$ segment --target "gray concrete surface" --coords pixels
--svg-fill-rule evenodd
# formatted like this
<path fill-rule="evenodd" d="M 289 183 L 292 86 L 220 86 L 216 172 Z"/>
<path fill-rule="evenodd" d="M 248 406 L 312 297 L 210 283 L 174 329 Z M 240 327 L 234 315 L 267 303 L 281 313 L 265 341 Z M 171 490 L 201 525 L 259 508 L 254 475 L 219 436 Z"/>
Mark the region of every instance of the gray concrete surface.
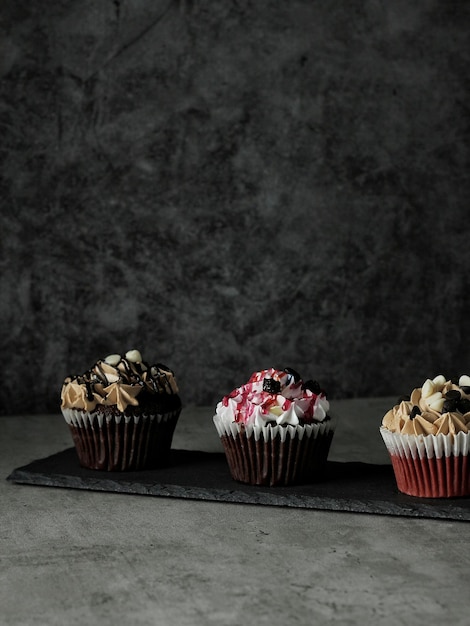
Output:
<path fill-rule="evenodd" d="M 244 624 L 283 626 L 290 624 L 376 624 L 418 626 L 448 623 L 458 626 L 468 625 L 468 581 L 470 552 L 467 523 L 216 503 L 24 486 L 1 480 L 0 485 L 0 622 L 3 626 L 116 625 L 236 626 Z M 60 415 L 25 416 L 0 418 L 0 472 L 3 479 L 15 468 L 70 446 L 72 440 Z M 368 400 L 343 400 L 333 404 L 340 421 L 330 456 L 332 460 L 362 460 L 379 463 L 388 461 L 377 430 L 382 415 L 393 399 L 384 398 Z M 212 408 L 184 409 L 173 446 L 216 451 L 221 447 L 211 423 Z"/>

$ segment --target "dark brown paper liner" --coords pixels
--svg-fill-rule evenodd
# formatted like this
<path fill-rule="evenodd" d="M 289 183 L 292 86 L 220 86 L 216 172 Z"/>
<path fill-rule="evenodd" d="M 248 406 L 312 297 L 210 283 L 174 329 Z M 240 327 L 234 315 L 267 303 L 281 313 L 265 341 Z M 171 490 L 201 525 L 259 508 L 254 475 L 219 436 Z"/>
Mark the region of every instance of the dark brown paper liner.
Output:
<path fill-rule="evenodd" d="M 334 431 L 332 430 L 322 435 L 299 438 L 297 434 L 293 437 L 287 436 L 283 442 L 279 434 L 272 438 L 266 439 L 261 435 L 257 441 L 253 435 L 249 436 L 244 433 L 239 433 L 235 436 L 224 434 L 221 438 L 231 475 L 237 481 L 254 485 L 271 486 L 289 485 L 316 481 L 322 479 Z"/>
<path fill-rule="evenodd" d="M 180 413 L 180 409 L 160 418 L 142 415 L 137 422 L 132 418 L 126 422 L 123 417 L 119 423 L 114 419 L 109 420 L 103 419 L 100 427 L 97 416 L 82 426 L 69 425 L 79 460 L 81 466 L 89 469 L 113 471 L 130 471 L 160 467 L 168 464 L 173 435 Z"/>
<path fill-rule="evenodd" d="M 461 455 L 436 458 L 413 459 L 390 454 L 397 484 L 398 490 L 410 496 L 437 498 L 457 497 L 470 495 L 470 466 L 468 462 L 468 456 Z"/>

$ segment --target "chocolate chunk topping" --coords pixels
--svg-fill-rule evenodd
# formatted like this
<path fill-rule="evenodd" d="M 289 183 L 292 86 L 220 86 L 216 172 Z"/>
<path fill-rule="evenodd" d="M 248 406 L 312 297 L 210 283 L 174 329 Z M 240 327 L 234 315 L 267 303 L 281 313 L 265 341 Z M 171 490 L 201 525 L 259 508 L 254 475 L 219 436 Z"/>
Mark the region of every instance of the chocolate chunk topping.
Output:
<path fill-rule="evenodd" d="M 450 412 L 454 412 L 457 410 L 458 404 L 458 400 L 456 399 L 446 399 L 443 405 L 442 412 L 445 413 Z"/>
<path fill-rule="evenodd" d="M 452 389 L 447 392 L 444 397 L 449 400 L 458 400 L 461 398 L 461 394 L 460 391 Z"/>
<path fill-rule="evenodd" d="M 461 386 L 460 388 L 463 392 L 463 393 L 467 395 L 470 394 L 470 387 L 468 386 Z"/>
<path fill-rule="evenodd" d="M 420 406 L 414 405 L 412 408 L 410 415 L 410 419 L 413 420 L 416 416 L 421 414 L 421 411 L 419 407 Z"/>
<path fill-rule="evenodd" d="M 272 378 L 267 378 L 263 380 L 263 391 L 265 391 L 269 393 L 274 393 L 272 394 L 279 393 L 281 390 L 281 386 L 280 382 Z"/>
<path fill-rule="evenodd" d="M 406 401 L 410 401 L 410 395 L 402 395 L 398 397 L 397 404 L 399 404 L 403 401 L 408 402 Z"/>
<path fill-rule="evenodd" d="M 295 370 L 289 367 L 287 367 L 283 370 L 287 373 L 293 376 L 295 384 L 301 380 L 301 377 L 299 373 Z"/>
<path fill-rule="evenodd" d="M 321 393 L 322 391 L 320 385 L 317 381 L 309 380 L 302 385 L 303 390 L 307 389 L 311 391 L 317 395 Z"/>
<path fill-rule="evenodd" d="M 457 409 L 460 413 L 464 414 L 468 412 L 470 412 L 470 400 L 465 398 L 462 398 L 457 404 Z"/>

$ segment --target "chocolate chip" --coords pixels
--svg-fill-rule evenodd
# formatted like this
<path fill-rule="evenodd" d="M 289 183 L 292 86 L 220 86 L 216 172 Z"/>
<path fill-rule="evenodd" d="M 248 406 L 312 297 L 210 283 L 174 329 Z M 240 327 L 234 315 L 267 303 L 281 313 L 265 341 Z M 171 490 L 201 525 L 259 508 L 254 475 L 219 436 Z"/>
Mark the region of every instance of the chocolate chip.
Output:
<path fill-rule="evenodd" d="M 263 380 L 263 391 L 267 391 L 265 392 L 270 393 L 276 394 L 279 393 L 281 389 L 281 385 L 280 382 L 272 378 L 267 378 Z"/>
<path fill-rule="evenodd" d="M 461 386 L 460 388 L 463 392 L 463 393 L 467 395 L 470 394 L 470 387 L 468 386 Z"/>
<path fill-rule="evenodd" d="M 410 395 L 402 395 L 401 397 L 400 395 L 397 401 L 397 404 L 399 404 L 403 401 L 405 401 L 405 402 L 410 400 Z"/>
<path fill-rule="evenodd" d="M 449 400 L 458 400 L 461 398 L 461 394 L 460 391 L 453 389 L 451 389 L 446 393 L 444 397 Z"/>
<path fill-rule="evenodd" d="M 313 392 L 314 394 L 319 395 L 322 391 L 322 390 L 319 383 L 310 379 L 303 384 L 302 387 L 303 390 L 307 389 Z"/>
<path fill-rule="evenodd" d="M 458 402 L 457 406 L 457 410 L 461 413 L 464 414 L 468 412 L 470 412 L 470 400 L 465 398 L 463 398 Z"/>
<path fill-rule="evenodd" d="M 442 412 L 444 413 L 451 412 L 455 412 L 457 409 L 458 404 L 458 400 L 454 399 L 446 399 L 443 405 Z"/>
<path fill-rule="evenodd" d="M 420 406 L 414 405 L 412 408 L 410 415 L 410 419 L 413 420 L 416 416 L 421 414 L 421 411 L 419 407 Z"/>
<path fill-rule="evenodd" d="M 289 367 L 287 367 L 283 370 L 287 373 L 293 376 L 295 384 L 301 380 L 301 377 L 299 373 L 295 370 Z"/>

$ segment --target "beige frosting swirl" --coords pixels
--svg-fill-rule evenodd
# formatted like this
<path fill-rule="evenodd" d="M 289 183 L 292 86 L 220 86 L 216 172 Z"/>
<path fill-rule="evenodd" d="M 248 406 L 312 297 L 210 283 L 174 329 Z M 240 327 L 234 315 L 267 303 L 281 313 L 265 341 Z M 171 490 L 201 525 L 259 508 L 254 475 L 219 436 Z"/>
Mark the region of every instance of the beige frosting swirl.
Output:
<path fill-rule="evenodd" d="M 424 435 L 453 434 L 470 431 L 470 378 L 465 375 L 460 377 L 457 385 L 440 374 L 433 379 L 427 379 L 420 388 L 413 389 L 409 400 L 403 400 L 386 413 L 382 421 L 382 426 L 391 432 L 412 435 Z"/>
<path fill-rule="evenodd" d="M 138 396 L 144 391 L 154 395 L 161 394 L 174 395 L 178 394 L 178 388 L 173 371 L 161 364 L 150 365 L 145 362 L 138 350 L 131 350 L 123 357 L 117 354 L 112 354 L 102 360 L 98 360 L 90 370 L 80 375 L 66 377 L 63 384 L 61 394 L 61 407 L 92 411 L 98 405 L 111 406 L 115 405 L 120 411 L 124 411 L 129 406 L 139 406 Z"/>

